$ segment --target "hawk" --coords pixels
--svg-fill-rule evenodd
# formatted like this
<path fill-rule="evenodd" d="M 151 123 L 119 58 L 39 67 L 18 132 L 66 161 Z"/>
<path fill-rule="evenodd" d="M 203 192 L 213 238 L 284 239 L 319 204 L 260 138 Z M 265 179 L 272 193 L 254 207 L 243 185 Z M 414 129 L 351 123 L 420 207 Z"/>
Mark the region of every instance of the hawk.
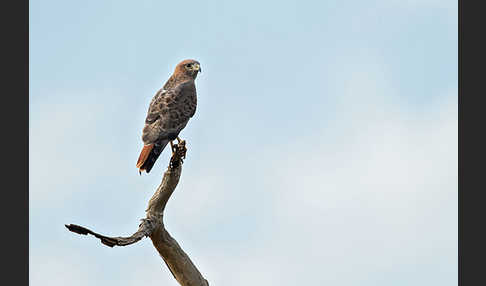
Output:
<path fill-rule="evenodd" d="M 195 80 L 198 74 L 201 70 L 200 63 L 195 60 L 189 59 L 181 62 L 177 65 L 173 73 L 161 89 L 157 91 L 150 104 L 142 133 L 142 140 L 144 144 L 138 159 L 136 166 L 139 170 L 140 175 L 143 170 L 149 173 L 157 159 L 168 143 L 173 146 L 172 141 L 176 139 L 180 142 L 179 134 L 186 125 L 191 117 L 195 114 L 197 100 L 196 93 Z"/>

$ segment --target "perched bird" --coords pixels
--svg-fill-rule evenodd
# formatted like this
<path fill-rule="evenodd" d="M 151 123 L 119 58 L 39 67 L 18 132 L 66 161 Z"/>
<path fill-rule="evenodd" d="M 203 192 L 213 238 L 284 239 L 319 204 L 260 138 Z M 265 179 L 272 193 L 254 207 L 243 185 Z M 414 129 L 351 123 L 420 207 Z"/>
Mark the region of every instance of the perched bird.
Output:
<path fill-rule="evenodd" d="M 177 65 L 173 73 L 164 85 L 155 95 L 151 101 L 146 118 L 144 127 L 142 131 L 142 140 L 144 144 L 140 154 L 136 165 L 140 173 L 144 170 L 149 173 L 157 159 L 168 143 L 172 146 L 172 141 L 176 139 L 180 142 L 179 134 L 186 125 L 191 117 L 195 114 L 197 101 L 196 93 L 195 80 L 198 74 L 201 70 L 200 63 L 195 60 L 189 59 L 181 62 Z"/>

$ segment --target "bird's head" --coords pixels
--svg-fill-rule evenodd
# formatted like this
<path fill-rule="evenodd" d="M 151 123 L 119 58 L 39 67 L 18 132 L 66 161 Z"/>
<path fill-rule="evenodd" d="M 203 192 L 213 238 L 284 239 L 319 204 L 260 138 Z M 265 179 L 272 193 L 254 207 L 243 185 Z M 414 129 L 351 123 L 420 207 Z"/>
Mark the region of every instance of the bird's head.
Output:
<path fill-rule="evenodd" d="M 201 67 L 199 62 L 195 60 L 191 59 L 186 59 L 188 60 L 181 61 L 176 67 L 174 73 L 177 74 L 182 74 L 186 76 L 192 77 L 194 79 L 196 78 L 199 72 L 201 72 Z"/>

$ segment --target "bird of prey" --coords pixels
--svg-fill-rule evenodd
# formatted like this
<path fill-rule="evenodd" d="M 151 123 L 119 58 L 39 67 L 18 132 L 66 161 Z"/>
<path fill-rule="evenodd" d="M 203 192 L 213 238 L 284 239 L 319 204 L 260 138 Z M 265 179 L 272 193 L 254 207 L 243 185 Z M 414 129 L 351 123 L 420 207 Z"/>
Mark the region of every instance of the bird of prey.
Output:
<path fill-rule="evenodd" d="M 197 100 L 196 93 L 195 80 L 198 74 L 201 70 L 200 64 L 197 60 L 188 59 L 179 63 L 171 76 L 164 85 L 155 95 L 151 101 L 145 121 L 144 127 L 142 131 L 142 140 L 144 144 L 138 159 L 136 166 L 140 173 L 144 170 L 149 173 L 157 159 L 168 143 L 172 146 L 172 141 L 176 139 L 180 142 L 179 134 L 186 125 L 191 117 L 195 114 Z"/>

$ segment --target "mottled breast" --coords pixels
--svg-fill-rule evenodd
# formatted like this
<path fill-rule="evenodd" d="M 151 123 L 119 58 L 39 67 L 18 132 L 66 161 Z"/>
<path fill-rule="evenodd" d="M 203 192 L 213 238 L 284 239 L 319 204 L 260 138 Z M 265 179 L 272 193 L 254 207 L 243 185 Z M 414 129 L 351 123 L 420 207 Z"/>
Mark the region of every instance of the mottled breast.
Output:
<path fill-rule="evenodd" d="M 160 89 L 151 101 L 145 122 L 145 126 L 142 133 L 142 139 L 145 144 L 150 144 L 160 140 L 169 138 L 171 140 L 180 133 L 180 131 L 184 128 L 191 117 L 195 114 L 197 102 L 197 96 L 194 81 L 190 80 L 179 84 L 172 89 L 168 90 Z"/>

